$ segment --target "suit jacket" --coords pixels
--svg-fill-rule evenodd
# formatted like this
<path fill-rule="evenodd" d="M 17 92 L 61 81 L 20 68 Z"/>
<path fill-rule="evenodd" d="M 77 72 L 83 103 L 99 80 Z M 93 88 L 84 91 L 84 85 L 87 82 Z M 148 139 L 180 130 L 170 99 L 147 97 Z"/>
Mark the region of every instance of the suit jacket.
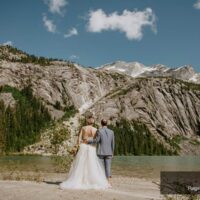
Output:
<path fill-rule="evenodd" d="M 88 144 L 98 143 L 97 154 L 99 156 L 106 156 L 108 155 L 113 156 L 114 152 L 114 147 L 115 143 L 114 136 L 114 132 L 110 129 L 106 128 L 108 127 L 104 127 L 99 129 L 98 128 L 96 138 L 92 139 L 88 139 Z"/>

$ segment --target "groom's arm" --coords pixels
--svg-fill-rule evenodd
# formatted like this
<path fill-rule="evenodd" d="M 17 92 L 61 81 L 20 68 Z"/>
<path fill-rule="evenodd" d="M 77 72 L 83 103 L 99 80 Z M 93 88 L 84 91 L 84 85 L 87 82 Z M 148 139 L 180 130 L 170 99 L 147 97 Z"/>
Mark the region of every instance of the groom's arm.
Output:
<path fill-rule="evenodd" d="M 100 134 L 99 130 L 97 130 L 96 135 L 96 137 L 92 139 L 88 139 L 87 142 L 89 144 L 93 144 L 101 142 L 100 141 Z"/>
<path fill-rule="evenodd" d="M 113 154 L 114 154 L 114 150 L 115 142 L 114 133 L 113 131 L 111 144 Z"/>

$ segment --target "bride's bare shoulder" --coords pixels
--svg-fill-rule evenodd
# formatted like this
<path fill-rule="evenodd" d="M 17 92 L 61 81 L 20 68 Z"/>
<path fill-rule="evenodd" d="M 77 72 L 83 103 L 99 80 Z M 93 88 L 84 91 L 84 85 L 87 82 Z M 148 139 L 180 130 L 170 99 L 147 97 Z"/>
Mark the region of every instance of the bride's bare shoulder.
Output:
<path fill-rule="evenodd" d="M 82 131 L 85 131 L 87 127 L 88 126 L 83 126 L 81 127 Z"/>
<path fill-rule="evenodd" d="M 96 127 L 92 127 L 93 129 L 93 130 L 97 131 L 97 128 Z"/>
<path fill-rule="evenodd" d="M 97 128 L 93 127 L 92 126 L 92 130 L 93 134 L 96 134 L 97 130 Z"/>

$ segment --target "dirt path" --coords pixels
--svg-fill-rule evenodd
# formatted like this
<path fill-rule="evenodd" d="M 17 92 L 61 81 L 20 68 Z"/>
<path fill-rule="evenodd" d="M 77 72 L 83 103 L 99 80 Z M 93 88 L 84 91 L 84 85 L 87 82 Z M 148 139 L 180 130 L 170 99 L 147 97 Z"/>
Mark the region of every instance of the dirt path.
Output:
<path fill-rule="evenodd" d="M 45 181 L 40 183 L 29 181 L 20 181 L 0 180 L 0 200 L 59 200 L 63 199 L 70 200 L 94 200 L 92 199 L 99 200 L 131 200 L 164 199 L 164 197 L 160 195 L 159 186 L 155 183 L 149 180 L 135 178 L 123 177 L 113 177 L 112 182 L 113 187 L 109 189 L 105 190 L 60 190 L 58 184 L 65 179 L 61 178 L 58 182 L 58 180 Z"/>

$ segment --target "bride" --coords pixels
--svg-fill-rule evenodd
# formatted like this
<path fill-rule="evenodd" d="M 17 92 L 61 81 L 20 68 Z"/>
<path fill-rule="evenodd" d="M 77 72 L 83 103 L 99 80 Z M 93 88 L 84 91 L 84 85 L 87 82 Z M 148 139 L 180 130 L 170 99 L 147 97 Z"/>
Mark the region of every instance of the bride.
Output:
<path fill-rule="evenodd" d="M 95 138 L 97 129 L 91 125 L 95 124 L 94 123 L 94 118 L 91 117 L 87 119 L 87 125 L 82 127 L 80 132 L 78 138 L 77 142 L 80 147 L 78 152 L 72 163 L 68 176 L 67 180 L 66 180 L 59 185 L 61 189 L 105 189 L 110 187 L 110 185 L 107 179 L 105 174 L 105 170 L 103 164 L 99 159 L 96 154 L 96 145 L 94 144 L 87 144 L 87 140 L 91 138 Z"/>

